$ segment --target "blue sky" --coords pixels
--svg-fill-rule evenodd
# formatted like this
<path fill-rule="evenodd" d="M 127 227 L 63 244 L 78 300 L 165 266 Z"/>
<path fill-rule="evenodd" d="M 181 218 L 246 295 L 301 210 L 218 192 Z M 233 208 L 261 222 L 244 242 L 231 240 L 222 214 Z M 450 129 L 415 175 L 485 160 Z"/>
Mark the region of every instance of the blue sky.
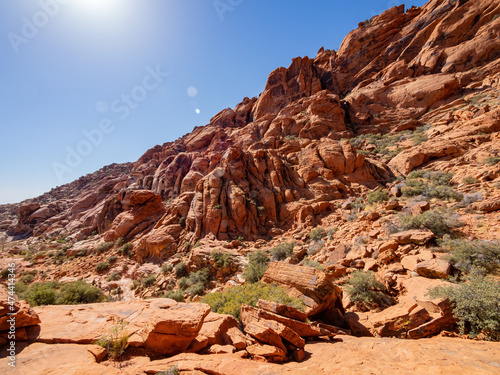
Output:
<path fill-rule="evenodd" d="M 345 35 L 362 21 L 392 6 L 404 3 L 400 1 L 352 0 L 348 2 L 325 0 L 302 1 L 266 0 L 7 0 L 0 3 L 0 122 L 2 138 L 0 149 L 0 203 L 11 203 L 35 196 L 110 164 L 137 160 L 145 151 L 155 145 L 174 140 L 198 126 L 207 124 L 212 116 L 227 107 L 233 107 L 245 97 L 257 96 L 263 89 L 269 73 L 279 66 L 288 66 L 295 56 L 315 56 L 320 47 L 338 49 Z M 405 4 L 422 6 L 426 1 L 414 0 Z"/>

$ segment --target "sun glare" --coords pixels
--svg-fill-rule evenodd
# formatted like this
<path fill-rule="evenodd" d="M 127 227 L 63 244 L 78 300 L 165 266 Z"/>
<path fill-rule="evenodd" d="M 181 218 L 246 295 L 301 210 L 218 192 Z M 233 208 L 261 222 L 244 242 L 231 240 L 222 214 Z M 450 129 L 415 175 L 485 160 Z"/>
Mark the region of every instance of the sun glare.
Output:
<path fill-rule="evenodd" d="M 120 7 L 120 0 L 76 0 L 76 3 L 81 10 L 86 12 L 99 13 L 110 12 L 116 10 Z"/>

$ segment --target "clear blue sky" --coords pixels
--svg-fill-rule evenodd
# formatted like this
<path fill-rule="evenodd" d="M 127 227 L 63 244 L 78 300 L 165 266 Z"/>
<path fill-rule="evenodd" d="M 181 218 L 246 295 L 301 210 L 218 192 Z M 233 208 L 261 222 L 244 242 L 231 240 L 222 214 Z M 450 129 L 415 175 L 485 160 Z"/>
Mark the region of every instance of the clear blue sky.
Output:
<path fill-rule="evenodd" d="M 233 107 L 245 97 L 257 96 L 263 89 L 269 73 L 279 66 L 288 66 L 292 58 L 298 56 L 314 57 L 320 47 L 338 49 L 345 35 L 360 22 L 403 1 L 357 0 L 339 2 L 330 0 L 294 1 L 286 0 L 68 0 L 3 0 L 0 5 L 0 120 L 2 139 L 0 147 L 0 203 L 10 203 L 33 197 L 111 163 L 134 161 L 154 145 L 177 139 L 197 126 L 207 124 L 210 118 L 224 108 Z M 424 5 L 425 1 L 413 0 L 406 3 L 407 7 Z M 91 135 L 89 141 L 83 131 Z"/>

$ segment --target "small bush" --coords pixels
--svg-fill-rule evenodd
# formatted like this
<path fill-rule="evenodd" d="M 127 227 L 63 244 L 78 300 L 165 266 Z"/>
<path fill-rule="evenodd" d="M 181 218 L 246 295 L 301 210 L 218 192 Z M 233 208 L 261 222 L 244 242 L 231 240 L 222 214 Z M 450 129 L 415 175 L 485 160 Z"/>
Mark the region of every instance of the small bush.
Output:
<path fill-rule="evenodd" d="M 472 203 L 480 201 L 484 199 L 484 197 L 482 193 L 477 193 L 467 194 L 467 193 L 463 195 L 463 197 L 462 201 L 460 205 L 462 207 L 466 207 L 472 204 Z"/>
<path fill-rule="evenodd" d="M 269 260 L 268 256 L 264 251 L 258 250 L 249 254 L 249 262 L 244 271 L 243 276 L 248 283 L 254 283 L 260 281 L 266 270 L 268 266 Z"/>
<path fill-rule="evenodd" d="M 114 264 L 117 260 L 118 259 L 117 256 L 113 256 L 115 255 L 111 256 L 108 258 L 108 262 L 111 264 Z"/>
<path fill-rule="evenodd" d="M 293 252 L 293 248 L 295 247 L 296 243 L 294 242 L 286 242 L 288 243 L 283 243 L 276 246 L 270 251 L 272 260 L 275 261 L 281 261 L 286 259 L 286 258 L 291 256 Z"/>
<path fill-rule="evenodd" d="M 25 293 L 20 293 L 20 291 L 16 290 L 20 298 L 24 298 L 32 306 L 55 305 L 57 301 L 58 297 L 57 284 L 48 282 L 50 283 L 36 283 L 27 289 Z"/>
<path fill-rule="evenodd" d="M 94 303 L 99 302 L 103 299 L 103 295 L 101 290 L 86 283 L 82 281 L 78 281 L 72 282 L 66 284 L 62 284 L 60 290 L 60 294 L 57 300 L 57 304 L 69 305 Z"/>
<path fill-rule="evenodd" d="M 453 229 L 458 228 L 461 224 L 455 215 L 442 211 L 434 210 L 430 210 L 416 216 L 412 216 L 411 214 L 404 214 L 400 216 L 401 227 L 406 230 L 411 229 L 419 229 L 423 227 L 428 229 L 438 236 L 442 236 L 451 233 Z"/>
<path fill-rule="evenodd" d="M 443 287 L 443 286 L 432 288 L 429 294 L 432 298 L 449 298 L 454 307 L 453 314 L 458 320 L 458 324 L 462 334 L 468 332 L 470 337 L 476 337 L 479 333 L 484 333 L 488 339 L 497 341 L 500 340 L 500 282 L 491 278 L 485 277 L 475 277 L 468 282 L 464 282 L 454 286 Z"/>
<path fill-rule="evenodd" d="M 389 199 L 389 198 L 387 190 L 383 189 L 381 189 L 371 192 L 367 195 L 366 203 L 368 204 L 379 203 L 390 200 Z"/>
<path fill-rule="evenodd" d="M 218 205 L 214 205 L 213 208 L 214 210 L 218 210 L 222 209 L 222 205 L 220 204 L 216 204 Z"/>
<path fill-rule="evenodd" d="M 120 273 L 115 271 L 116 272 L 114 272 L 109 276 L 108 276 L 106 280 L 109 282 L 114 281 L 120 280 L 121 279 L 121 275 Z"/>
<path fill-rule="evenodd" d="M 319 240 L 312 243 L 308 246 L 308 249 L 307 254 L 310 256 L 312 256 L 318 253 L 323 247 L 325 243 L 325 241 L 323 240 Z"/>
<path fill-rule="evenodd" d="M 318 261 L 307 259 L 306 259 L 301 262 L 301 264 L 302 266 L 315 268 L 315 269 L 322 270 L 324 269 L 324 266 L 320 263 Z"/>
<path fill-rule="evenodd" d="M 171 291 L 167 291 L 163 296 L 163 298 L 167 298 L 172 299 L 178 302 L 184 302 L 184 292 L 181 290 L 169 290 Z"/>
<path fill-rule="evenodd" d="M 209 304 L 213 312 L 221 314 L 229 314 L 239 319 L 241 307 L 243 303 L 251 306 L 255 306 L 259 299 L 278 302 L 279 303 L 297 308 L 303 311 L 305 306 L 301 300 L 290 297 L 285 289 L 279 286 L 271 284 L 254 283 L 231 287 L 223 291 L 219 292 L 210 293 L 202 298 L 202 302 Z"/>
<path fill-rule="evenodd" d="M 170 264 L 165 264 L 163 265 L 162 266 L 162 272 L 163 274 L 167 274 L 171 272 L 173 270 L 173 266 Z"/>
<path fill-rule="evenodd" d="M 358 302 L 371 304 L 376 303 L 380 305 L 385 303 L 386 297 L 383 292 L 386 291 L 385 286 L 377 280 L 373 272 L 354 271 L 347 282 L 345 289 L 354 303 Z"/>
<path fill-rule="evenodd" d="M 332 240 L 334 235 L 338 230 L 338 227 L 334 227 L 336 228 L 333 228 L 327 231 L 327 236 L 328 240 Z"/>
<path fill-rule="evenodd" d="M 149 275 L 148 277 L 142 280 L 142 285 L 145 287 L 151 287 L 155 284 L 157 276 L 155 275 Z"/>
<path fill-rule="evenodd" d="M 117 239 L 115 243 L 116 246 L 119 247 L 125 244 L 125 240 L 126 242 L 125 238 L 121 237 Z"/>
<path fill-rule="evenodd" d="M 496 156 L 489 156 L 482 162 L 485 164 L 489 166 L 493 166 L 499 163 L 500 161 L 500 157 Z"/>
<path fill-rule="evenodd" d="M 210 280 L 210 275 L 209 270 L 210 269 L 207 268 L 191 273 L 188 277 L 184 277 L 179 280 L 178 285 L 180 289 L 185 290 L 188 294 L 195 295 L 201 295 L 204 291 L 206 286 Z"/>
<path fill-rule="evenodd" d="M 210 253 L 212 259 L 214 260 L 216 268 L 219 268 L 224 269 L 230 267 L 234 260 L 234 259 L 233 255 L 227 252 L 223 252 L 218 250 L 215 250 Z"/>
<path fill-rule="evenodd" d="M 36 277 L 32 274 L 25 274 L 27 275 L 23 275 L 20 279 L 20 281 L 26 284 L 28 284 L 32 283 L 35 278 Z"/>
<path fill-rule="evenodd" d="M 96 270 L 97 272 L 101 272 L 109 269 L 110 268 L 110 264 L 107 262 L 101 262 L 96 266 Z"/>
<path fill-rule="evenodd" d="M 115 325 L 110 334 L 104 336 L 99 340 L 93 343 L 100 346 L 101 346 L 107 350 L 109 356 L 114 360 L 119 360 L 126 350 L 128 346 L 128 340 L 130 336 L 127 333 L 125 329 L 127 323 L 121 321 Z"/>
<path fill-rule="evenodd" d="M 469 274 L 486 276 L 488 274 L 500 274 L 500 243 L 496 241 L 476 240 L 472 241 L 460 240 L 453 240 L 446 243 L 445 245 L 450 248 L 450 252 L 449 261 L 463 272 Z"/>
<path fill-rule="evenodd" d="M 469 176 L 468 176 L 464 178 L 463 177 L 462 182 L 464 184 L 468 184 L 466 185 L 474 184 L 478 182 L 478 180 L 473 177 Z"/>
<path fill-rule="evenodd" d="M 455 191 L 452 187 L 448 186 L 438 185 L 433 185 L 424 190 L 424 195 L 430 198 L 436 198 L 441 200 L 454 201 L 460 201 L 464 198 L 460 193 Z"/>
<path fill-rule="evenodd" d="M 9 269 L 7 268 L 6 268 L 2 270 L 0 274 L 0 278 L 3 279 L 7 279 L 10 273 L 11 273 Z"/>
<path fill-rule="evenodd" d="M 119 248 L 118 253 L 124 256 L 132 257 L 133 255 L 133 250 L 132 252 L 133 244 L 129 243 L 125 243 L 122 247 Z"/>
<path fill-rule="evenodd" d="M 182 277 L 186 275 L 187 275 L 187 268 L 185 263 L 183 262 L 179 262 L 181 263 L 176 264 L 174 268 L 175 276 L 178 278 Z"/>
<path fill-rule="evenodd" d="M 179 367 L 176 365 L 173 366 L 168 369 L 169 370 L 158 372 L 157 375 L 178 375 L 180 374 Z"/>
<path fill-rule="evenodd" d="M 98 245 L 96 249 L 97 253 L 101 253 L 106 251 L 110 249 L 114 246 L 114 242 L 110 241 L 112 242 L 105 242 Z"/>

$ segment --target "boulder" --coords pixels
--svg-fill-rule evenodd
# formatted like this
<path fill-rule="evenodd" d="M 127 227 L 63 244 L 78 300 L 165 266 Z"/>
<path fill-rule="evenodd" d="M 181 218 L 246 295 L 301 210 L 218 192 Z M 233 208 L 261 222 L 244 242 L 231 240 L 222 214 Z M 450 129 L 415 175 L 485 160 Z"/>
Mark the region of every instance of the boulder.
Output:
<path fill-rule="evenodd" d="M 429 278 L 438 278 L 445 279 L 449 277 L 451 273 L 451 264 L 443 259 L 432 259 L 421 262 L 416 265 L 416 272 L 421 276 Z"/>
<path fill-rule="evenodd" d="M 308 318 L 307 314 L 293 307 L 281 304 L 277 302 L 273 302 L 260 299 L 257 303 L 257 307 L 262 309 L 282 316 L 301 321 L 305 322 Z"/>
<path fill-rule="evenodd" d="M 391 236 L 398 244 L 403 245 L 409 244 L 411 243 L 419 245 L 424 245 L 436 236 L 434 234 L 432 231 L 425 229 L 420 230 L 418 229 L 413 229 L 411 230 L 391 234 Z"/>

